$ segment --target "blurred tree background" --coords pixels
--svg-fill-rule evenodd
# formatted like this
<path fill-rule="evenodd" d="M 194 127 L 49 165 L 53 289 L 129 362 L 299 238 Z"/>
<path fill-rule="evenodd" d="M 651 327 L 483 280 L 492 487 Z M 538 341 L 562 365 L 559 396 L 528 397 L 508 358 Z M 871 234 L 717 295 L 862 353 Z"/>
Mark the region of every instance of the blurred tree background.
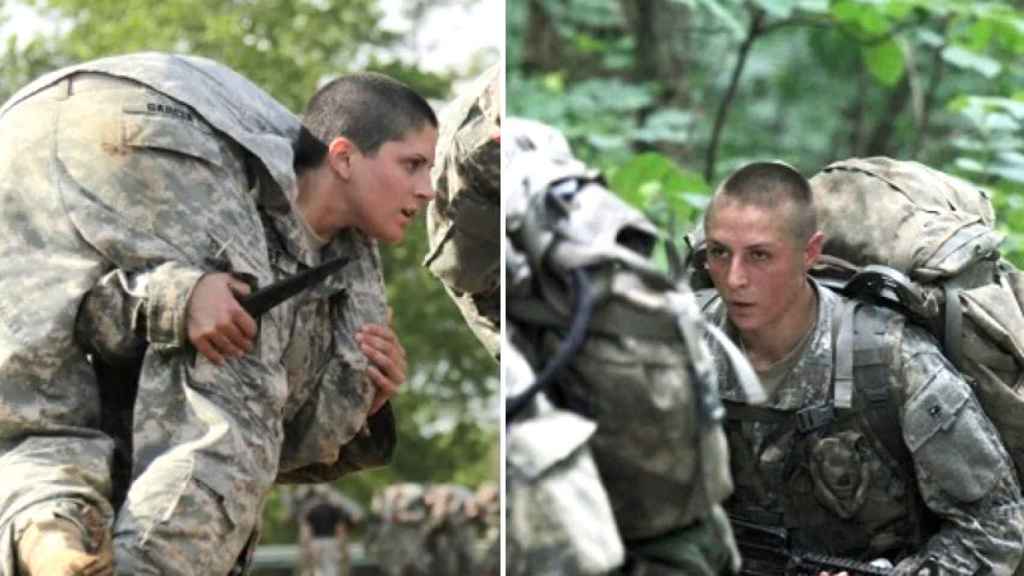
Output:
<path fill-rule="evenodd" d="M 35 76 L 67 64 L 113 54 L 149 50 L 191 53 L 219 60 L 248 77 L 298 114 L 320 82 L 345 72 L 373 69 L 397 77 L 426 95 L 440 112 L 460 81 L 472 78 L 500 58 L 497 46 L 468 46 L 461 48 L 461 60 L 439 69 L 436 62 L 425 63 L 417 52 L 416 29 L 424 23 L 436 24 L 455 11 L 470 13 L 479 4 L 496 0 L 448 0 L 440 3 L 415 0 L 89 0 L 0 0 L 0 26 L 5 39 L 0 66 L 0 102 Z M 457 482 L 473 487 L 483 482 L 497 482 L 499 468 L 498 441 L 498 367 L 473 337 L 439 284 L 420 265 L 428 247 L 422 219 L 398 247 L 382 247 L 390 301 L 395 311 L 396 328 L 408 353 L 410 378 L 394 402 L 399 422 L 399 439 L 394 464 L 385 469 L 354 475 L 336 483 L 341 490 L 367 505 L 374 490 L 393 482 Z M 264 542 L 294 542 L 295 532 L 279 494 L 274 494 L 265 513 Z M 493 31 L 493 38 L 500 38 L 499 18 L 472 25 Z M 404 22 L 404 29 L 385 26 L 387 18 Z"/>
<path fill-rule="evenodd" d="M 605 170 L 613 188 L 652 217 L 675 239 L 702 210 L 713 186 L 739 165 L 758 159 L 783 159 L 809 177 L 831 161 L 857 156 L 883 155 L 915 160 L 969 179 L 993 192 L 1001 229 L 1007 234 L 1006 253 L 1019 265 L 1024 264 L 1024 197 L 1017 191 L 1024 181 L 1022 58 L 1024 51 L 1024 3 L 1017 1 L 917 0 L 524 0 L 507 2 L 508 113 L 536 118 L 562 128 L 579 156 Z"/>

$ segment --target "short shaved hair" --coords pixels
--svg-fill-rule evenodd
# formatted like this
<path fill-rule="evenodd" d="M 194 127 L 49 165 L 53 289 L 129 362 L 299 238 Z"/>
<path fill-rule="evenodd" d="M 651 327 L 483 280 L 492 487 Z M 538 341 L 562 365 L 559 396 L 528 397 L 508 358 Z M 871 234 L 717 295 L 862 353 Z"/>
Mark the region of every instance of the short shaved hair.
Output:
<path fill-rule="evenodd" d="M 736 171 L 723 182 L 716 191 L 705 213 L 704 224 L 706 230 L 715 209 L 715 204 L 720 198 L 769 209 L 787 208 L 787 218 L 790 230 L 797 241 L 805 242 L 817 231 L 817 220 L 810 183 L 794 168 L 783 162 L 773 161 L 751 163 Z"/>
<path fill-rule="evenodd" d="M 430 104 L 418 93 L 398 80 L 379 73 L 363 72 L 339 77 L 321 87 L 310 100 L 303 115 L 303 126 L 295 147 L 295 166 L 296 172 L 319 165 L 326 154 L 328 144 L 336 137 L 343 136 L 352 141 L 364 155 L 374 156 L 382 145 L 389 141 L 397 141 L 427 126 L 438 128 L 438 119 Z"/>

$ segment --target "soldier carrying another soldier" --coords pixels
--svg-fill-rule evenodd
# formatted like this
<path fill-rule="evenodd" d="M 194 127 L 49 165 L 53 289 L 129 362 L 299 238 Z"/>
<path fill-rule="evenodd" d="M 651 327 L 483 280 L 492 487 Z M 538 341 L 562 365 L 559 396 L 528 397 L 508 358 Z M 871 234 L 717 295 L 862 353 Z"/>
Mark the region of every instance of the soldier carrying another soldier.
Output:
<path fill-rule="evenodd" d="M 69 576 L 100 574 L 236 574 L 245 572 L 257 541 L 260 511 L 273 482 L 321 482 L 388 461 L 395 441 L 394 422 L 387 400 L 405 379 L 405 352 L 387 322 L 387 306 L 376 241 L 400 242 L 411 219 L 433 196 L 429 178 L 436 140 L 436 116 L 423 98 L 395 80 L 376 74 L 349 75 L 326 84 L 310 101 L 302 122 L 251 82 L 216 62 L 196 57 L 151 53 L 112 57 L 57 71 L 24 88 L 0 109 L 0 201 L 5 207 L 0 246 L 0 294 L 30 294 L 27 306 L 0 308 L 0 466 L 6 472 L 0 488 L 0 572 Z M 253 282 L 262 286 L 343 255 L 351 260 L 342 272 L 256 320 L 238 302 Z M 104 377 L 97 361 L 127 356 L 145 350 L 138 382 Z M 108 427 L 107 412 L 116 398 L 133 418 L 129 428 Z M 128 466 L 126 493 L 111 482 Z"/>

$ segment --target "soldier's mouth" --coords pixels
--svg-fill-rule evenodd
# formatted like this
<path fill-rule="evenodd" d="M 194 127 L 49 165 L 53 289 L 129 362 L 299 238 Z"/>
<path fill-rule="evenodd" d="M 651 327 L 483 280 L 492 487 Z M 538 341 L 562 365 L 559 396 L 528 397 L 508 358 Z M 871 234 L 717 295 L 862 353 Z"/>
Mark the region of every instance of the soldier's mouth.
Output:
<path fill-rule="evenodd" d="M 401 210 L 401 212 L 405 217 L 411 220 L 416 216 L 417 210 L 415 209 L 405 208 Z"/>

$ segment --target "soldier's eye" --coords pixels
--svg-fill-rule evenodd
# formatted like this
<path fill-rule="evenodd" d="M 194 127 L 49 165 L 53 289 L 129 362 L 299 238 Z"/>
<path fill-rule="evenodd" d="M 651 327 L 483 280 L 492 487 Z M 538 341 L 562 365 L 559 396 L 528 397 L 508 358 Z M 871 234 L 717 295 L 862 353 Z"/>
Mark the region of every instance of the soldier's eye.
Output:
<path fill-rule="evenodd" d="M 709 259 L 714 259 L 719 260 L 728 257 L 728 252 L 725 248 L 718 246 L 713 246 L 708 248 L 707 255 Z"/>

